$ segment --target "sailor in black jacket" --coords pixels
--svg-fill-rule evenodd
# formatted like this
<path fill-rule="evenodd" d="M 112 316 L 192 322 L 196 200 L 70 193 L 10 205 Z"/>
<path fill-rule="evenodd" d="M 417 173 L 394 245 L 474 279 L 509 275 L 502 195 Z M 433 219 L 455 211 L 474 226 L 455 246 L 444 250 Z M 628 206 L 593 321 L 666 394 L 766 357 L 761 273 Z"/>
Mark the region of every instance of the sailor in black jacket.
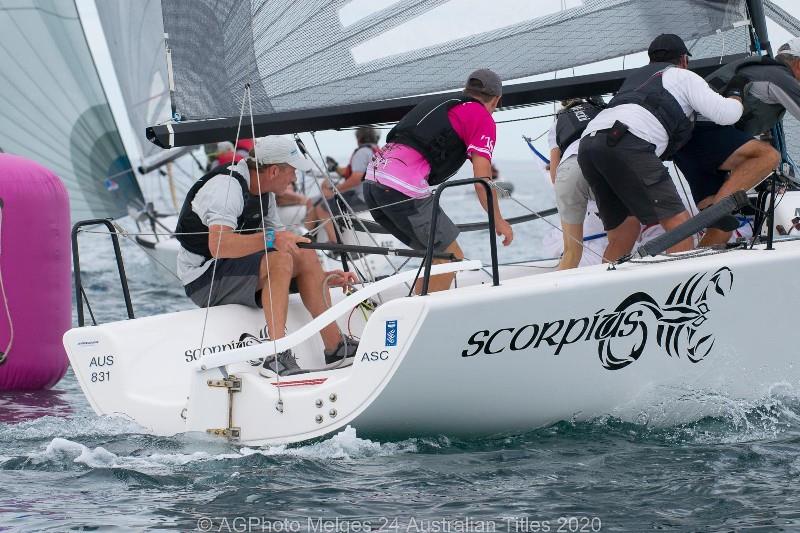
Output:
<path fill-rule="evenodd" d="M 712 90 L 701 77 L 687 69 L 689 51 L 678 35 L 664 34 L 654 39 L 648 50 L 650 63 L 632 72 L 609 104 L 586 128 L 579 147 L 578 162 L 595 195 L 600 216 L 608 233 L 609 244 L 604 255 L 605 260 L 614 261 L 630 252 L 640 233 L 640 223 L 647 225 L 658 223 L 668 232 L 690 217 L 662 160 L 669 160 L 690 138 L 695 113 L 700 112 L 719 124 L 734 124 L 742 115 L 742 105 L 737 97 L 724 98 Z M 692 239 L 686 239 L 670 248 L 669 252 L 686 251 L 693 247 Z"/>
<path fill-rule="evenodd" d="M 189 191 L 181 211 L 176 229 L 176 236 L 180 243 L 177 266 L 186 294 L 200 307 L 239 304 L 263 309 L 270 339 L 277 339 L 285 336 L 290 284 L 294 281 L 309 313 L 316 318 L 330 307 L 322 290 L 327 276 L 330 286 L 351 284 L 355 281 L 353 274 L 340 271 L 323 272 L 314 250 L 298 248 L 297 243 L 309 240 L 284 229 L 276 212 L 274 193 L 284 191 L 295 178 L 295 169 L 310 170 L 310 163 L 302 154 L 295 141 L 288 137 L 272 136 L 257 139 L 249 156 L 233 165 L 212 171 L 198 180 Z M 357 340 L 342 335 L 334 322 L 319 331 L 323 341 L 325 364 L 341 366 L 351 363 L 357 347 Z M 290 348 L 265 360 L 261 373 L 268 377 L 302 372 Z"/>
<path fill-rule="evenodd" d="M 800 120 L 800 38 L 795 38 L 779 48 L 776 58 L 756 56 L 735 61 L 710 74 L 706 79 L 713 88 L 724 94 L 741 94 L 744 108 L 742 118 L 733 126 L 719 126 L 699 117 L 691 141 L 674 156 L 676 163 L 685 176 L 698 207 L 702 209 L 738 190 L 749 190 L 765 178 L 780 164 L 780 155 L 770 144 L 752 137 L 769 131 L 787 112 Z M 722 244 L 730 238 L 730 230 L 710 228 L 701 242 L 702 245 Z"/>

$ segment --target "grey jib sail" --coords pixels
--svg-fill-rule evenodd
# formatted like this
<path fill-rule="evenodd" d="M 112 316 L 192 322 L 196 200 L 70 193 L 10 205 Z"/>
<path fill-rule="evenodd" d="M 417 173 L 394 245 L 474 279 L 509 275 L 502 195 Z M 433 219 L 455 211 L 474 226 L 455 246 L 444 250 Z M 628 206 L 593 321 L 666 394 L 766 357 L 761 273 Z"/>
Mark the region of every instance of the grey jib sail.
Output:
<path fill-rule="evenodd" d="M 68 189 L 73 219 L 124 216 L 130 202 L 141 202 L 142 195 L 131 168 L 89 50 L 74 2 L 59 0 L 3 0 L 0 8 L 0 149 L 32 159 L 53 170 L 64 182 Z"/>
<path fill-rule="evenodd" d="M 737 25 L 748 18 L 743 0 L 587 0 L 563 11 L 559 0 L 522 1 L 507 0 L 486 10 L 486 3 L 472 0 L 372 0 L 321 0 L 302 2 L 283 0 L 171 0 L 163 3 L 164 25 L 172 52 L 175 86 L 173 103 L 184 121 L 238 116 L 245 83 L 251 86 L 255 116 L 292 112 L 313 117 L 316 110 L 351 104 L 361 104 L 460 88 L 467 73 L 478 67 L 492 67 L 505 81 L 643 51 L 655 35 L 667 32 L 679 34 L 697 47 L 696 57 L 709 57 L 746 51 L 747 39 L 746 27 Z M 512 9 L 511 16 L 490 18 L 492 11 Z"/>

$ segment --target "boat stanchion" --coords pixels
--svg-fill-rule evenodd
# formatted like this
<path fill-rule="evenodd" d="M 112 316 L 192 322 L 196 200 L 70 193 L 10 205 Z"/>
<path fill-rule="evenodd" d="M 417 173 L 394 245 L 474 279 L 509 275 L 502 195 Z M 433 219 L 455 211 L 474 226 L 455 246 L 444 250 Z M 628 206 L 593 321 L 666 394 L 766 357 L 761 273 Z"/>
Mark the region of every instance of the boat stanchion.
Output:
<path fill-rule="evenodd" d="M 424 296 L 428 294 L 429 284 L 434 253 L 436 229 L 438 218 L 440 199 L 445 189 L 452 187 L 462 186 L 470 184 L 479 184 L 484 187 L 487 197 L 487 208 L 491 258 L 493 286 L 499 286 L 499 273 L 494 215 L 494 194 L 490 186 L 487 182 L 488 178 L 476 177 L 445 182 L 440 185 L 434 194 L 434 204 L 431 222 L 429 240 L 424 261 L 424 271 L 422 289 L 419 295 Z"/>
<path fill-rule="evenodd" d="M 766 250 L 773 250 L 774 232 L 775 201 L 777 193 L 777 175 L 774 171 L 769 178 L 768 192 L 769 196 L 769 206 L 766 217 L 767 225 L 767 243 Z"/>
<path fill-rule="evenodd" d="M 116 229 L 110 219 L 90 219 L 77 222 L 73 227 L 71 233 L 73 260 L 74 280 L 76 295 L 77 318 L 79 327 L 83 327 L 85 324 L 83 306 L 84 298 L 88 307 L 88 300 L 82 285 L 79 252 L 78 235 L 82 227 L 98 225 L 104 225 L 109 231 L 111 238 L 128 317 L 130 319 L 134 319 L 134 314 L 120 247 Z M 89 309 L 92 316 L 93 324 L 97 325 L 90 306 Z"/>

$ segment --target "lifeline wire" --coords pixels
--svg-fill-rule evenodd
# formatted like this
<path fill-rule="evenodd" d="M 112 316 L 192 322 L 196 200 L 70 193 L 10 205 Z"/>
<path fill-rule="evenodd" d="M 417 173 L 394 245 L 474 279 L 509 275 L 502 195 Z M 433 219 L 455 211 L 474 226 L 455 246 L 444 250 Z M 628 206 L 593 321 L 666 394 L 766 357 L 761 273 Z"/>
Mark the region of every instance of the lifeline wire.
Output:
<path fill-rule="evenodd" d="M 264 251 L 267 274 L 266 279 L 269 298 L 269 307 L 270 315 L 273 325 L 275 324 L 275 319 L 273 303 L 273 293 L 271 289 L 271 280 L 269 264 L 269 248 L 267 240 L 265 214 L 261 197 L 262 193 L 260 181 L 259 168 L 259 161 L 255 146 L 256 137 L 255 134 L 250 85 L 247 83 L 245 92 L 248 102 L 252 137 L 254 141 L 253 153 L 254 153 L 255 170 L 257 178 L 259 200 L 259 204 L 261 219 L 261 227 L 264 247 Z M 273 347 L 275 366 L 276 380 L 279 385 L 281 376 L 278 370 L 277 332 L 270 332 L 267 326 L 267 332 L 273 343 Z M 282 396 L 280 385 L 278 387 L 278 406 L 282 405 Z M 284 412 L 279 407 L 278 412 Z"/>
<path fill-rule="evenodd" d="M 356 214 L 352 208 L 342 195 L 327 173 L 323 173 L 335 194 L 342 203 L 344 204 L 346 213 L 343 213 L 342 218 L 348 220 L 352 226 L 351 213 Z M 376 246 L 380 246 L 378 242 L 361 221 L 356 216 L 356 223 L 359 223 L 372 241 Z M 315 132 L 311 132 L 311 134 L 318 152 L 321 161 L 324 160 L 319 144 L 316 138 Z M 384 258 L 396 274 L 398 271 L 388 258 L 389 257 Z M 374 278 L 366 260 L 364 262 L 371 277 L 374 281 Z M 312 159 L 320 172 L 323 172 L 317 163 Z M 326 201 L 330 213 L 333 214 L 333 213 Z M 358 242 L 358 238 L 356 234 L 356 238 Z"/>
<path fill-rule="evenodd" d="M 217 264 L 217 259 L 221 245 L 222 235 L 220 234 L 217 241 L 217 245 L 212 266 L 212 275 L 209 287 L 209 294 L 204 315 L 200 346 L 201 353 L 204 346 L 205 335 L 213 290 Z M 238 142 L 240 137 L 241 125 L 244 109 L 245 99 L 249 92 L 249 83 L 245 88 L 245 93 L 242 98 L 239 120 L 237 127 L 236 140 L 235 147 Z M 225 204 L 227 205 L 230 189 L 230 183 L 229 181 L 226 191 Z M 228 377 L 227 371 L 224 366 L 219 368 L 222 373 L 224 378 Z M 233 165 L 231 165 L 231 171 L 228 177 L 233 178 Z M 210 236 L 210 227 L 209 234 Z"/>

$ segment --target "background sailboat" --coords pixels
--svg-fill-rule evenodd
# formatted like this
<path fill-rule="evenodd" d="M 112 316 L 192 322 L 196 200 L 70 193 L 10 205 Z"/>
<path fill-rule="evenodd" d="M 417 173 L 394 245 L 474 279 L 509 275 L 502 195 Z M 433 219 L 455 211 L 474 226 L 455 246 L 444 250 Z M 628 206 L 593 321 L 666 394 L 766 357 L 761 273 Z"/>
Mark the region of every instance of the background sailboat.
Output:
<path fill-rule="evenodd" d="M 119 124 L 111 110 L 106 92 L 98 74 L 75 3 L 44 0 L 11 0 L 3 3 L 0 19 L 0 100 L 4 103 L 0 111 L 0 149 L 32 159 L 51 169 L 61 177 L 69 192 L 72 219 L 127 216 L 129 205 L 144 205 L 144 198 L 132 167 L 130 158 L 119 132 Z"/>

